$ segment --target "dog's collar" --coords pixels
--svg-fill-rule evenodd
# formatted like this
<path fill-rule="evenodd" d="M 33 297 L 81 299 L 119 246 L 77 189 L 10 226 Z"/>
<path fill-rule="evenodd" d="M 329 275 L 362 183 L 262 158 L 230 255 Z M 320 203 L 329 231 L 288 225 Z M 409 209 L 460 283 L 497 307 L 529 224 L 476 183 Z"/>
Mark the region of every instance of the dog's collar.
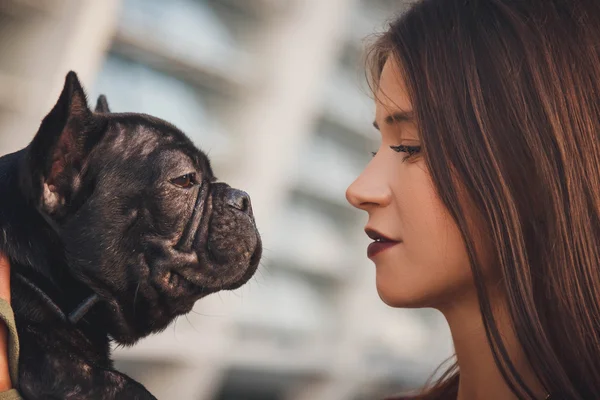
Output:
<path fill-rule="evenodd" d="M 33 279 L 27 277 L 19 271 L 15 274 L 23 283 L 29 287 L 40 296 L 61 321 L 70 323 L 74 325 L 78 323 L 96 303 L 100 302 L 100 297 L 95 293 L 93 293 L 88 296 L 76 307 L 68 314 L 63 311 L 56 303 L 40 286 L 35 284 Z M 55 232 L 60 232 L 60 227 L 48 216 L 43 212 L 39 213 Z"/>
<path fill-rule="evenodd" d="M 75 325 L 87 314 L 94 305 L 100 301 L 100 297 L 95 293 L 92 294 L 85 298 L 79 305 L 74 308 L 71 312 L 67 313 L 60 307 L 56 303 L 49 295 L 29 278 L 19 271 L 14 271 L 17 278 L 41 297 L 46 304 L 61 321 Z"/>

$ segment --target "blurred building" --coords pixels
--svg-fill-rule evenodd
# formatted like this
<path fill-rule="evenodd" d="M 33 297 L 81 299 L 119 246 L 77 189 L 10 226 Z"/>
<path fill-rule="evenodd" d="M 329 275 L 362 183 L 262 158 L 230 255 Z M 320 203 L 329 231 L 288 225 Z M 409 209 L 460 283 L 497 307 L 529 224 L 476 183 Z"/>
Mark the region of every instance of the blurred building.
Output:
<path fill-rule="evenodd" d="M 186 132 L 211 158 L 218 177 L 250 193 L 265 247 L 264 262 L 255 278 L 237 291 L 217 294 L 198 302 L 193 313 L 179 319 L 163 333 L 145 339 L 132 348 L 114 350 L 118 367 L 147 386 L 159 399 L 230 400 L 332 400 L 373 399 L 422 384 L 440 362 L 451 354 L 451 344 L 445 322 L 432 310 L 394 310 L 383 305 L 376 294 L 373 264 L 365 257 L 368 240 L 362 230 L 367 216 L 350 208 L 345 201 L 344 190 L 362 170 L 379 140 L 371 125 L 374 109 L 363 77 L 363 38 L 386 27 L 384 23 L 400 13 L 406 4 L 397 0 L 0 0 L 0 155 L 21 148 L 33 137 L 41 119 L 57 99 L 67 70 L 76 70 L 94 103 L 97 94 L 106 94 L 112 110 L 145 112 L 168 120 Z"/>

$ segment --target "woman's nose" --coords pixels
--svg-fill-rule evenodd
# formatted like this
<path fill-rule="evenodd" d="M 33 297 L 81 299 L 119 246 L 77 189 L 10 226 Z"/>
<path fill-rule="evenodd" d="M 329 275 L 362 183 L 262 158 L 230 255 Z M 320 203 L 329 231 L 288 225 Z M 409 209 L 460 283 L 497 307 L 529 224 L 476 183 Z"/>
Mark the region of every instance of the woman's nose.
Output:
<path fill-rule="evenodd" d="M 348 188 L 346 192 L 346 199 L 354 207 L 367 211 L 373 208 L 380 207 L 384 207 L 390 204 L 392 196 L 390 188 L 383 179 L 368 166 L 363 172 Z"/>

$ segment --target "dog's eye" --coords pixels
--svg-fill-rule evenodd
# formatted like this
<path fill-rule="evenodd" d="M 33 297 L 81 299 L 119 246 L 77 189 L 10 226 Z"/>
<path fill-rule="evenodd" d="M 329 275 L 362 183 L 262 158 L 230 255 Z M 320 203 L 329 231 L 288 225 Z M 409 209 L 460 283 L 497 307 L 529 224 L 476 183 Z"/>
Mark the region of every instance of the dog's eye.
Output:
<path fill-rule="evenodd" d="M 186 174 L 171 180 L 171 183 L 181 188 L 187 189 L 192 187 L 197 183 L 196 180 L 196 174 L 192 173 L 188 174 Z"/>

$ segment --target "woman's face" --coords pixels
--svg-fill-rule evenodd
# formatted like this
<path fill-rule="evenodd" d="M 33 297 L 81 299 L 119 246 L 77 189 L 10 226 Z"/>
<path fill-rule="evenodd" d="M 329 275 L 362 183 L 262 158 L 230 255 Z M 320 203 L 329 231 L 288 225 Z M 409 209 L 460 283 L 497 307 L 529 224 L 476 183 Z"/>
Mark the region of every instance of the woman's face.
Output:
<path fill-rule="evenodd" d="M 381 135 L 381 144 L 375 156 L 363 172 L 348 189 L 346 195 L 352 205 L 367 212 L 369 219 L 365 229 L 372 238 L 385 237 L 384 241 L 369 245 L 369 257 L 376 265 L 377 290 L 382 300 L 392 307 L 438 307 L 452 299 L 471 291 L 473 284 L 466 247 L 458 228 L 445 207 L 438 198 L 424 160 L 419 153 L 420 140 L 417 127 L 412 119 L 412 107 L 397 63 L 390 59 L 383 68 L 376 100 L 376 113 L 375 124 Z"/>

